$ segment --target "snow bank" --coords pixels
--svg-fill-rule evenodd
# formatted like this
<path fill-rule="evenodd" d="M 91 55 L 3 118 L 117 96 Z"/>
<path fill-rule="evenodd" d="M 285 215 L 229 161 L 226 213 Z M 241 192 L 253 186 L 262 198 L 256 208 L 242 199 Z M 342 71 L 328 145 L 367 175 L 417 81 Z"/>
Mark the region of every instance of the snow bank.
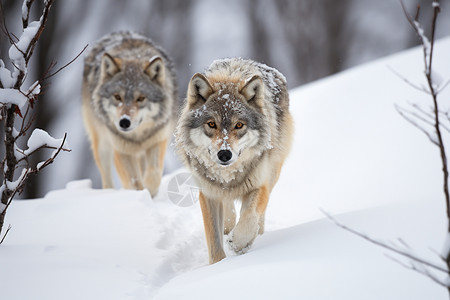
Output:
<path fill-rule="evenodd" d="M 384 255 L 386 251 L 381 250 L 375 246 L 336 227 L 327 220 L 316 221 L 266 233 L 257 239 L 251 251 L 245 255 L 230 257 L 214 265 L 200 268 L 176 277 L 160 289 L 156 299 L 160 300 L 179 299 L 217 299 L 221 300 L 238 299 L 307 299 L 318 300 L 341 299 L 388 300 L 411 299 L 447 299 L 447 292 L 430 280 L 406 269 Z M 445 222 L 431 222 L 440 211 L 439 205 L 429 205 L 423 202 L 407 205 L 392 205 L 388 207 L 361 211 L 340 216 L 339 220 L 351 226 L 372 234 L 394 240 L 397 235 L 404 237 L 410 244 L 416 247 L 426 246 L 438 247 L 442 240 L 436 235 L 430 237 L 429 232 L 435 232 L 437 226 L 445 227 Z M 430 251 L 424 251 L 424 255 L 438 261 L 435 255 Z"/>
<path fill-rule="evenodd" d="M 13 227 L 4 245 L 0 246 L 0 277 L 2 281 L 2 298 L 11 299 L 149 299 L 157 289 L 177 274 L 195 266 L 204 265 L 207 258 L 206 249 L 203 244 L 202 219 L 197 206 L 182 208 L 169 202 L 153 200 L 147 191 L 103 190 L 92 190 L 90 181 L 71 182 L 65 190 L 51 192 L 45 198 L 34 201 L 15 201 L 8 211 L 6 224 L 11 223 Z"/>
<path fill-rule="evenodd" d="M 340 213 L 369 207 L 389 204 L 393 202 L 426 199 L 444 200 L 441 190 L 442 178 L 439 153 L 437 148 L 429 142 L 425 135 L 403 119 L 395 109 L 395 105 L 405 106 L 409 103 L 432 104 L 429 95 L 412 88 L 389 69 L 395 70 L 417 85 L 426 85 L 423 69 L 423 51 L 419 48 L 414 48 L 318 81 L 291 91 L 291 108 L 295 123 L 295 137 L 292 151 L 281 174 L 281 178 L 271 197 L 279 200 L 270 202 L 268 212 L 272 216 L 288 214 L 284 226 L 290 226 L 324 217 L 318 208 L 321 207 L 334 213 Z M 450 38 L 437 42 L 434 57 L 434 69 L 446 80 L 450 79 L 448 64 L 450 60 Z M 443 102 L 450 98 L 450 88 L 446 88 L 439 97 Z"/>

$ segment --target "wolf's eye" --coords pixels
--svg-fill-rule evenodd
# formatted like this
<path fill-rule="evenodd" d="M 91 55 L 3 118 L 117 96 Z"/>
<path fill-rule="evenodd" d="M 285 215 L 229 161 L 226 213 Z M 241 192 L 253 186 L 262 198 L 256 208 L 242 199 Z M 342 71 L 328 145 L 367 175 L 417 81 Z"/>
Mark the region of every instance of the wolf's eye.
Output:
<path fill-rule="evenodd" d="M 241 122 L 237 122 L 235 126 L 235 129 L 239 129 L 243 128 L 244 124 Z"/>
<path fill-rule="evenodd" d="M 139 102 L 143 102 L 145 99 L 145 97 L 141 96 L 137 98 L 136 101 Z"/>
<path fill-rule="evenodd" d="M 114 98 L 118 101 L 121 101 L 122 99 L 120 95 L 118 94 L 114 94 Z"/>
<path fill-rule="evenodd" d="M 211 121 L 206 124 L 211 128 L 216 128 L 216 123 L 213 121 Z"/>

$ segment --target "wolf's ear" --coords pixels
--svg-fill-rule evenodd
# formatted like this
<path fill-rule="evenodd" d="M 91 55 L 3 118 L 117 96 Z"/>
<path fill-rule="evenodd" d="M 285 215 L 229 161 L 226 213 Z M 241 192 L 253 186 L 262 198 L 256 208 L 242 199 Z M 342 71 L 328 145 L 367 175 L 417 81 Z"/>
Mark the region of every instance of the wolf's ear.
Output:
<path fill-rule="evenodd" d="M 150 60 L 144 68 L 144 72 L 152 79 L 150 80 L 157 82 L 159 85 L 163 85 L 165 80 L 165 68 L 164 63 L 161 57 L 157 56 L 154 57 L 150 59 Z"/>
<path fill-rule="evenodd" d="M 198 101 L 206 102 L 209 96 L 213 93 L 213 89 L 210 84 L 207 78 L 203 75 L 197 72 L 191 79 L 189 84 L 188 91 L 188 95 L 187 100 L 190 107 L 194 106 Z"/>
<path fill-rule="evenodd" d="M 109 78 L 113 76 L 120 71 L 121 61 L 119 58 L 114 58 L 110 55 L 108 53 L 104 53 L 102 57 L 101 64 L 101 77 L 104 78 Z"/>
<path fill-rule="evenodd" d="M 249 104 L 254 104 L 260 107 L 264 107 L 264 85 L 263 81 L 260 76 L 256 75 L 255 75 L 247 81 L 245 85 L 241 90 L 240 93 L 242 94 Z"/>

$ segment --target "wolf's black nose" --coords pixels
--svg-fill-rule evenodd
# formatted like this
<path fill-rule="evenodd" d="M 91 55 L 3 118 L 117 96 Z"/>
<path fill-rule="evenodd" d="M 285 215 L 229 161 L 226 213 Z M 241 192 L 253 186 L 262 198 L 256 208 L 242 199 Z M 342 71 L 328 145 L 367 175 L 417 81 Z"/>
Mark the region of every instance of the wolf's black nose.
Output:
<path fill-rule="evenodd" d="M 228 162 L 232 157 L 232 152 L 229 150 L 220 150 L 217 155 L 218 155 L 219 160 L 223 162 Z"/>
<path fill-rule="evenodd" d="M 126 118 L 122 118 L 119 123 L 119 126 L 123 129 L 127 129 L 129 128 L 131 124 L 130 120 Z"/>

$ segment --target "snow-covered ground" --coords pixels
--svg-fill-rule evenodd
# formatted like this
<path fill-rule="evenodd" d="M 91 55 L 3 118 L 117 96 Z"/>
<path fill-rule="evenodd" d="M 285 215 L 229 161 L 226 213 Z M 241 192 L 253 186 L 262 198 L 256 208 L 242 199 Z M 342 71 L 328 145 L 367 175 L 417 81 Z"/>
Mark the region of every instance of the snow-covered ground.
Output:
<path fill-rule="evenodd" d="M 427 278 L 405 268 L 386 256 L 386 251 L 335 226 L 319 211 L 320 207 L 336 216 L 339 221 L 373 237 L 393 241 L 400 236 L 418 253 L 438 263 L 436 252 L 442 251 L 446 225 L 438 151 L 421 132 L 405 121 L 394 108 L 394 104 L 429 103 L 429 96 L 410 87 L 393 73 L 390 68 L 418 84 L 423 83 L 422 52 L 417 48 L 335 75 L 291 91 L 291 108 L 296 124 L 294 145 L 279 182 L 272 193 L 266 217 L 266 234 L 257 238 L 250 252 L 240 256 L 227 252 L 228 258 L 209 267 L 199 203 L 188 203 L 195 191 L 188 184 L 176 191 L 187 171 L 180 170 L 165 177 L 157 197 L 153 200 L 147 191 L 103 190 L 92 189 L 89 180 L 68 183 L 66 189 L 51 192 L 42 199 L 14 202 L 8 210 L 6 223 L 14 226 L 0 249 L 0 291 L 2 299 L 347 299 L 448 299 L 447 291 Z M 434 60 L 435 68 L 444 80 L 450 79 L 450 37 L 436 44 Z M 441 99 L 450 99 L 450 87 L 440 94 Z M 180 193 L 188 195 L 180 204 L 177 197 Z"/>

